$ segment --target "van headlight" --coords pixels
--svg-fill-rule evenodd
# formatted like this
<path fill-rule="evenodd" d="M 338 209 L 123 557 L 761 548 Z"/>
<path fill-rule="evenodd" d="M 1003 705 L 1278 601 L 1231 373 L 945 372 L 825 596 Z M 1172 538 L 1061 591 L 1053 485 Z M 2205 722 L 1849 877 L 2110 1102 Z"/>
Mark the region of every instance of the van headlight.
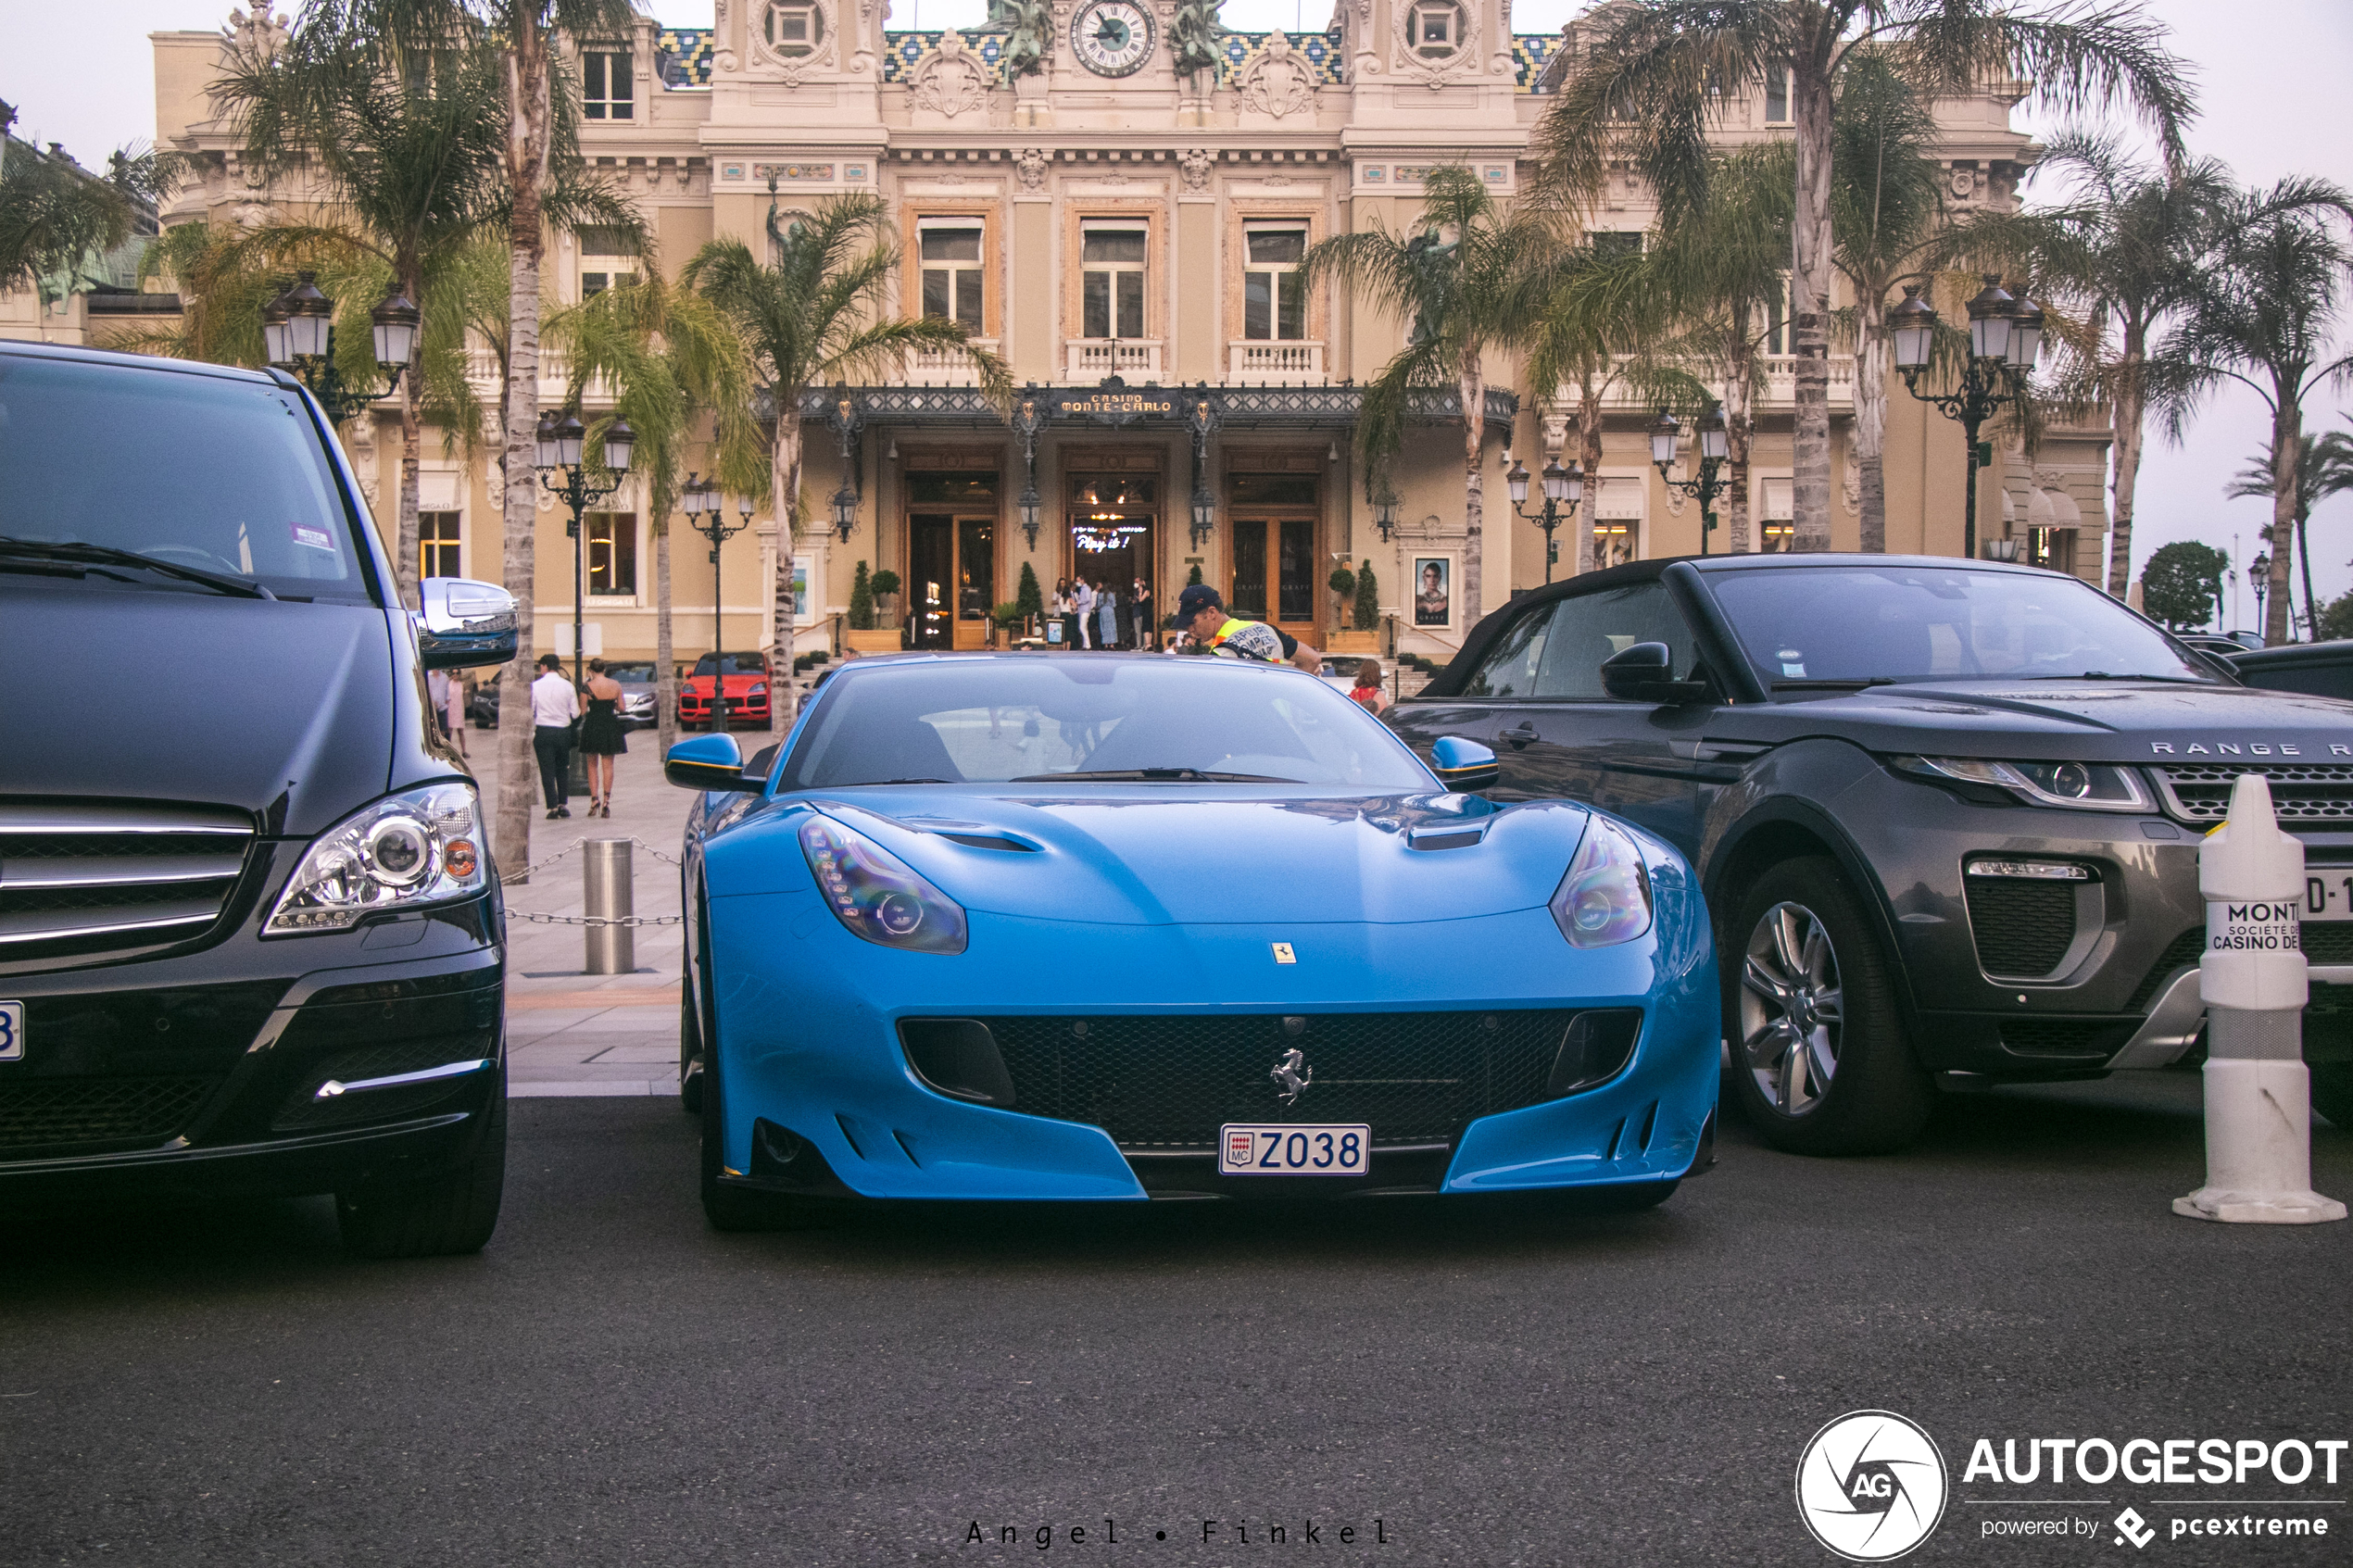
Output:
<path fill-rule="evenodd" d="M 813 814 L 800 825 L 799 838 L 808 864 L 832 912 L 846 929 L 864 940 L 900 950 L 951 955 L 965 951 L 968 927 L 964 910 L 908 865 L 870 838 L 832 819 Z"/>
<path fill-rule="evenodd" d="M 2135 770 L 2113 765 L 2070 761 L 2007 761 L 1969 759 L 1899 756 L 1890 760 L 1895 771 L 1950 787 L 1976 785 L 2034 805 L 2098 810 L 2145 812 L 2155 808 Z"/>
<path fill-rule="evenodd" d="M 1597 815 L 1592 817 L 1574 860 L 1549 905 L 1561 932 L 1573 946 L 1591 948 L 1620 944 L 1641 936 L 1650 929 L 1653 917 L 1652 890 L 1640 848 L 1627 834 Z"/>
<path fill-rule="evenodd" d="M 486 886 L 487 874 L 476 792 L 470 784 L 444 783 L 384 797 L 322 834 L 309 845 L 264 925 L 264 935 L 289 935 L 347 929 L 370 913 L 399 910 L 471 897 Z"/>

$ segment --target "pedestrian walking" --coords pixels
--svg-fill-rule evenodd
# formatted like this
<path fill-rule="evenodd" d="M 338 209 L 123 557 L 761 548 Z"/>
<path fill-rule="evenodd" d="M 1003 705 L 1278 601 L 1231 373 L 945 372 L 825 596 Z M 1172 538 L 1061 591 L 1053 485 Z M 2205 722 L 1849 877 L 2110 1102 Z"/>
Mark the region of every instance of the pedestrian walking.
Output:
<path fill-rule="evenodd" d="M 1121 643 L 1119 619 L 1120 608 L 1117 596 L 1107 582 L 1098 586 L 1096 608 L 1098 639 L 1097 646 L 1115 649 Z"/>
<path fill-rule="evenodd" d="M 1278 628 L 1265 622 L 1234 618 L 1227 609 L 1216 589 L 1202 583 L 1183 588 L 1176 610 L 1169 619 L 1165 629 L 1187 633 L 1197 646 L 1214 655 L 1268 663 L 1289 662 L 1311 673 L 1321 672 L 1321 654 Z"/>
<path fill-rule="evenodd" d="M 626 753 L 625 734 L 619 717 L 618 703 L 623 694 L 621 685 L 606 674 L 602 659 L 590 660 L 586 711 L 580 725 L 580 747 L 585 756 L 591 799 L 588 815 L 610 819 L 616 755 Z"/>
<path fill-rule="evenodd" d="M 1151 596 L 1148 584 L 1140 576 L 1133 580 L 1129 600 L 1129 615 L 1133 645 L 1137 649 L 1147 649 L 1152 646 L 1152 624 L 1151 615 Z"/>
<path fill-rule="evenodd" d="M 1075 581 L 1073 596 L 1075 616 L 1077 623 L 1078 646 L 1092 648 L 1095 599 L 1095 592 L 1091 583 L 1082 577 Z"/>
<path fill-rule="evenodd" d="M 1349 694 L 1350 697 L 1377 716 L 1385 712 L 1393 703 L 1383 684 L 1383 671 L 1378 659 L 1367 659 L 1359 662 L 1355 671 L 1354 684 Z"/>
<path fill-rule="evenodd" d="M 1060 645 L 1066 649 L 1077 646 L 1076 602 L 1069 579 L 1059 579 L 1055 588 L 1052 610 L 1060 630 Z"/>
<path fill-rule="evenodd" d="M 531 692 L 535 753 L 539 770 L 547 820 L 571 817 L 568 806 L 568 774 L 574 722 L 580 715 L 578 697 L 572 682 L 562 672 L 561 660 L 553 653 L 543 655 L 538 662 L 542 672 L 533 683 Z"/>

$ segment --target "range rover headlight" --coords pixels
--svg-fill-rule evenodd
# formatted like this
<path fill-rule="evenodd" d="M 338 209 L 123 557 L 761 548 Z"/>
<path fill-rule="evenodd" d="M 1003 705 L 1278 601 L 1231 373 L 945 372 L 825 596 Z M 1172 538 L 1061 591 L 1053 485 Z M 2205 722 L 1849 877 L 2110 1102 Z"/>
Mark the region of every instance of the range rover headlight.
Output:
<path fill-rule="evenodd" d="M 349 929 L 369 913 L 406 909 L 475 896 L 486 885 L 487 875 L 477 798 L 472 785 L 449 782 L 384 797 L 321 834 L 307 849 L 264 925 L 264 935 L 289 935 Z"/>
<path fill-rule="evenodd" d="M 1900 757 L 1891 759 L 1896 771 L 1935 783 L 1982 786 L 2002 791 L 2030 804 L 2074 809 L 2117 811 L 2148 811 L 2155 808 L 2135 769 L 2103 764 L 2069 761 L 1994 761 L 1974 759 Z"/>
<path fill-rule="evenodd" d="M 799 837 L 812 872 L 836 918 L 855 936 L 898 950 L 952 955 L 965 950 L 967 935 L 966 913 L 920 874 L 867 836 L 830 818 L 813 814 L 801 824 Z"/>
<path fill-rule="evenodd" d="M 1569 869 L 1549 906 L 1564 935 L 1574 946 L 1590 948 L 1616 945 L 1639 937 L 1650 929 L 1653 918 L 1652 891 L 1641 851 L 1628 834 L 1596 815 L 1592 821 Z"/>

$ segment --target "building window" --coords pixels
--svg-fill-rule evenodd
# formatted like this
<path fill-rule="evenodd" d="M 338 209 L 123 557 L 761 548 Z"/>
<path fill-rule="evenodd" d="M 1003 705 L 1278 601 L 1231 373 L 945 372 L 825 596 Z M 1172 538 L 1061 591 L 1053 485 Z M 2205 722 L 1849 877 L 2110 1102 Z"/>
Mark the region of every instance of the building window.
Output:
<path fill-rule="evenodd" d="M 806 57 L 815 53 L 824 41 L 824 19 L 821 6 L 807 0 L 777 0 L 767 8 L 764 24 L 766 42 L 774 54 L 789 58 Z"/>
<path fill-rule="evenodd" d="M 1590 233 L 1589 238 L 1595 258 L 1604 262 L 1612 262 L 1641 255 L 1643 245 L 1643 234 L 1639 232 L 1597 231 Z"/>
<path fill-rule="evenodd" d="M 636 515 L 633 512 L 592 512 L 585 515 L 586 539 L 585 566 L 591 596 L 634 596 L 636 592 Z"/>
<path fill-rule="evenodd" d="M 1766 119 L 1768 124 L 1791 123 L 1791 72 L 1788 64 L 1780 63 L 1768 66 L 1765 75 Z"/>
<path fill-rule="evenodd" d="M 1421 0 L 1409 10 L 1407 20 L 1407 44 L 1414 53 L 1423 59 L 1441 60 L 1451 58 L 1459 49 L 1463 40 L 1464 19 L 1461 7 L 1449 0 Z"/>
<path fill-rule="evenodd" d="M 1148 231 L 1139 225 L 1105 223 L 1088 223 L 1082 229 L 1082 336 L 1092 339 L 1144 337 Z"/>
<path fill-rule="evenodd" d="M 460 513 L 454 511 L 422 511 L 419 515 L 420 560 L 419 574 L 421 578 L 461 576 L 460 536 Z"/>
<path fill-rule="evenodd" d="M 609 288 L 637 282 L 638 258 L 623 232 L 610 228 L 590 227 L 579 231 L 582 257 L 580 298 L 585 299 Z"/>
<path fill-rule="evenodd" d="M 592 49 L 582 53 L 584 116 L 589 119 L 626 120 L 633 119 L 634 68 L 632 51 Z"/>
<path fill-rule="evenodd" d="M 922 311 L 924 317 L 952 320 L 975 336 L 984 331 L 982 265 L 983 231 L 979 223 L 967 220 L 926 220 L 920 227 Z"/>
<path fill-rule="evenodd" d="M 1760 553 L 1786 553 L 1791 550 L 1794 534 L 1793 479 L 1785 478 L 1765 478 L 1759 482 L 1759 536 L 1757 548 Z"/>
<path fill-rule="evenodd" d="M 1250 225 L 1245 230 L 1247 263 L 1244 277 L 1244 338 L 1253 340 L 1301 340 L 1306 335 L 1303 280 L 1299 270 L 1308 242 L 1304 226 Z"/>

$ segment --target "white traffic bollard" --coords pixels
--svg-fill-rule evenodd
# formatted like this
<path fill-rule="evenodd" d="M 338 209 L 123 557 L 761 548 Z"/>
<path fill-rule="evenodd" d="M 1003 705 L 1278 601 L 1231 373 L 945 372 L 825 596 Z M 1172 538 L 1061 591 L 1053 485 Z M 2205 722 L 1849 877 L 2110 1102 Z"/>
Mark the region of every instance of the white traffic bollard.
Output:
<path fill-rule="evenodd" d="M 2309 1187 L 2309 1070 L 2302 1060 L 2301 1023 L 2309 992 L 2307 964 L 2300 944 L 2300 917 L 2305 896 L 2304 846 L 2278 827 L 2266 779 L 2251 772 L 2235 780 L 2225 824 L 2208 833 L 2200 848 L 2200 889 L 2207 907 L 2208 935 L 2201 964 L 2201 991 L 2208 1009 L 2208 1057 L 2203 1070 L 2208 1164 L 2207 1185 L 2172 1204 L 2181 1216 L 2231 1223 L 2311 1223 L 2346 1219 L 2347 1205 L 2319 1195 Z"/>

